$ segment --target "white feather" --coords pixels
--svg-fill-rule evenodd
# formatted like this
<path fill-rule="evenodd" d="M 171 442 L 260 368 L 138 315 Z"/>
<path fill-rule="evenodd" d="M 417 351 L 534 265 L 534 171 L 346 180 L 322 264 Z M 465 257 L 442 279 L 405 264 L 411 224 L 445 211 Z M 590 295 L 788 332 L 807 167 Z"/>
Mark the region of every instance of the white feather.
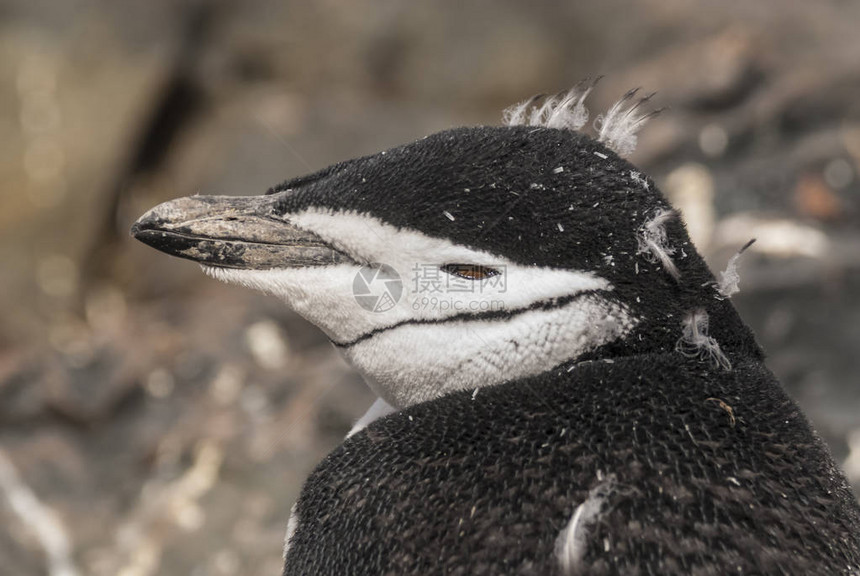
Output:
<path fill-rule="evenodd" d="M 716 340 L 708 334 L 709 330 L 709 317 L 705 309 L 698 309 L 689 313 L 682 322 L 683 332 L 681 337 L 676 344 L 676 350 L 687 357 L 697 358 L 702 361 L 709 360 L 714 366 L 723 368 L 725 370 L 731 370 L 731 362 L 722 351 Z"/>
<path fill-rule="evenodd" d="M 589 116 L 589 112 L 583 103 L 593 88 L 594 84 L 590 84 L 583 88 L 579 85 L 570 90 L 560 101 L 558 105 L 550 114 L 547 123 L 547 127 L 554 128 L 577 130 L 587 123 Z"/>
<path fill-rule="evenodd" d="M 720 281 L 716 284 L 717 299 L 728 299 L 740 291 L 739 286 L 740 276 L 738 272 L 738 262 L 743 253 L 755 242 L 755 238 L 745 245 L 735 254 L 729 259 L 726 269 L 720 273 Z"/>
<path fill-rule="evenodd" d="M 566 92 L 551 96 L 539 95 L 509 107 L 503 113 L 503 123 L 508 126 L 529 126 L 575 130 L 581 129 L 588 122 L 589 112 L 585 105 L 585 100 L 600 78 L 594 80 L 581 82 Z M 597 139 L 621 156 L 626 156 L 633 152 L 637 143 L 637 133 L 647 120 L 659 112 L 658 110 L 641 114 L 640 107 L 651 98 L 652 94 L 634 101 L 638 88 L 627 93 L 604 114 L 595 119 L 595 127 L 598 132 Z"/>
<path fill-rule="evenodd" d="M 621 156 L 627 156 L 635 150 L 637 142 L 637 133 L 647 120 L 659 111 L 654 111 L 643 114 L 639 113 L 639 108 L 652 97 L 653 93 L 634 102 L 633 99 L 637 92 L 638 88 L 628 92 L 603 115 L 599 116 L 595 121 L 595 126 L 598 131 L 598 140 Z"/>
<path fill-rule="evenodd" d="M 299 519 L 296 510 L 296 504 L 294 503 L 291 508 L 284 541 L 284 546 L 282 556 L 284 560 L 286 560 L 291 542 L 290 542 L 294 535 L 298 527 Z"/>
<path fill-rule="evenodd" d="M 503 124 L 510 126 L 522 125 L 575 130 L 579 129 L 587 123 L 589 114 L 584 102 L 598 80 L 581 82 L 566 92 L 552 96 L 537 96 L 519 103 L 506 109 L 503 114 Z"/>
<path fill-rule="evenodd" d="M 668 244 L 668 237 L 665 226 L 668 221 L 677 216 L 677 212 L 669 209 L 664 209 L 657 212 L 654 217 L 646 222 L 640 229 L 637 237 L 638 245 L 637 254 L 645 254 L 650 261 L 659 261 L 667 272 L 677 281 L 680 277 L 680 273 L 670 257 L 676 250 Z"/>
<path fill-rule="evenodd" d="M 503 124 L 509 126 L 527 125 L 530 110 L 536 101 L 543 96 L 538 95 L 518 103 L 505 109 L 503 112 Z"/>
<path fill-rule="evenodd" d="M 588 497 L 577 507 L 568 523 L 558 536 L 555 546 L 555 554 L 563 576 L 572 576 L 584 572 L 583 560 L 587 547 L 590 530 L 599 519 L 599 515 L 607 510 L 610 498 L 614 491 L 616 483 L 614 475 L 609 475 L 606 480 L 600 483 L 589 491 Z"/>

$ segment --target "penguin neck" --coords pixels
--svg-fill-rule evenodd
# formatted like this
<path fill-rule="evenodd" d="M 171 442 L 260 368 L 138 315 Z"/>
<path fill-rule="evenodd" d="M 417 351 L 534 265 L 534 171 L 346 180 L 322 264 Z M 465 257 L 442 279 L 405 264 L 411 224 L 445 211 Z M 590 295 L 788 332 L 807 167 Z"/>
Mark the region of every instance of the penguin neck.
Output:
<path fill-rule="evenodd" d="M 571 363 L 653 354 L 678 353 L 710 362 L 706 350 L 697 351 L 691 343 L 683 341 L 685 334 L 685 323 L 693 312 L 704 311 L 708 319 L 707 329 L 704 335 L 710 338 L 731 363 L 743 359 L 764 360 L 764 354 L 751 329 L 746 326 L 729 300 L 720 300 L 714 297 L 712 289 L 695 286 L 696 281 L 672 288 L 673 296 L 649 301 L 647 294 L 639 296 L 641 303 L 637 310 L 639 322 L 624 338 L 607 343 L 585 353 Z"/>

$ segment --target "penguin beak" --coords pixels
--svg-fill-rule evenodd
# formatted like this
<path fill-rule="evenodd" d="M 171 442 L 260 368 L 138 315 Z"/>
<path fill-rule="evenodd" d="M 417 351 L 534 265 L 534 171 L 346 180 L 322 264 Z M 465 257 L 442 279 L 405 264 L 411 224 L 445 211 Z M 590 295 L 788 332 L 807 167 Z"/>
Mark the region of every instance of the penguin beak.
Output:
<path fill-rule="evenodd" d="M 354 262 L 351 258 L 322 241 L 318 236 L 294 226 L 274 211 L 277 196 L 192 196 L 169 201 L 157 206 L 140 217 L 131 228 L 131 235 L 145 244 L 171 255 L 196 261 L 205 265 L 227 268 L 245 269 L 299 268 Z"/>

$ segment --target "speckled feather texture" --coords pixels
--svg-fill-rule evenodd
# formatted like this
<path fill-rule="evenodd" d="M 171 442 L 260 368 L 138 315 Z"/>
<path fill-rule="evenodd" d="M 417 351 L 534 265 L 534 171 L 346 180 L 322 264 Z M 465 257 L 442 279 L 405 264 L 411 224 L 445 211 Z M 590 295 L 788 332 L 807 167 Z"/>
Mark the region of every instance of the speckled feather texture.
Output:
<path fill-rule="evenodd" d="M 850 574 L 860 566 L 860 509 L 825 447 L 770 372 L 757 359 L 736 360 L 733 371 L 721 371 L 673 352 L 582 363 L 533 378 L 481 390 L 474 398 L 466 392 L 449 395 L 377 421 L 329 455 L 308 480 L 297 507 L 300 522 L 286 559 L 285 575 L 562 575 L 554 550 L 556 540 L 577 508 L 604 477 L 612 476 L 614 485 L 603 512 L 595 516 L 585 535 L 579 574 L 694 574 Z"/>
<path fill-rule="evenodd" d="M 763 353 L 729 301 L 717 294 L 715 278 L 690 242 L 680 218 L 664 219 L 660 242 L 676 270 L 670 275 L 661 261 L 640 251 L 642 230 L 670 207 L 652 181 L 604 145 L 572 130 L 528 126 L 456 128 L 374 156 L 352 160 L 279 186 L 276 213 L 286 215 L 315 207 L 383 216 L 386 223 L 507 257 L 518 264 L 591 271 L 614 286 L 605 298 L 624 306 L 637 323 L 632 330 L 536 377 L 443 396 L 380 419 L 347 440 L 321 463 L 304 487 L 297 505 L 298 523 L 286 556 L 285 575 L 562 574 L 554 549 L 559 537 L 601 478 L 614 477 L 612 499 L 575 536 L 587 549 L 577 549 L 571 574 L 845 574 L 860 569 L 860 509 L 827 450 L 763 363 Z M 675 350 L 692 310 L 708 316 L 708 337 L 718 344 L 732 369 Z"/>
<path fill-rule="evenodd" d="M 639 252 L 641 228 L 658 214 L 672 208 L 653 183 L 628 162 L 589 136 L 566 129 L 515 126 L 460 128 L 438 133 L 385 152 L 337 164 L 311 175 L 288 181 L 269 191 L 280 196 L 274 211 L 287 216 L 313 208 L 378 215 L 392 226 L 411 229 L 461 245 L 499 255 L 521 265 L 589 271 L 613 285 L 609 301 L 621 303 L 643 322 L 625 337 L 591 354 L 624 355 L 649 351 L 672 350 L 681 334 L 683 317 L 691 310 L 702 307 L 710 317 L 711 334 L 722 344 L 725 339 L 736 340 L 747 354 L 761 355 L 752 335 L 729 303 L 715 298 L 715 279 L 691 243 L 680 218 L 665 221 L 666 248 L 671 248 L 680 281 L 674 279 L 657 259 L 644 257 Z"/>
<path fill-rule="evenodd" d="M 346 441 L 320 464 L 305 485 L 287 527 L 286 575 L 395 576 L 507 574 L 860 574 L 860 508 L 824 446 L 763 363 L 763 353 L 727 298 L 739 287 L 735 257 L 718 283 L 691 243 L 681 219 L 649 178 L 621 157 L 635 147 L 637 130 L 650 115 L 630 91 L 596 123 L 596 140 L 578 131 L 589 116 L 583 102 L 593 83 L 582 83 L 566 94 L 523 102 L 506 113 L 507 127 L 457 128 L 281 184 L 262 197 L 193 197 L 167 202 L 146 213 L 131 229 L 136 238 L 168 253 L 198 261 L 216 278 L 273 294 L 325 332 L 381 399 Z M 356 300 L 355 279 L 382 264 L 406 282 L 422 269 L 468 281 L 466 292 L 445 283 L 446 309 L 422 308 L 420 287 L 404 286 L 388 310 L 364 311 Z M 485 269 L 506 280 L 503 287 L 455 272 L 462 267 Z"/>

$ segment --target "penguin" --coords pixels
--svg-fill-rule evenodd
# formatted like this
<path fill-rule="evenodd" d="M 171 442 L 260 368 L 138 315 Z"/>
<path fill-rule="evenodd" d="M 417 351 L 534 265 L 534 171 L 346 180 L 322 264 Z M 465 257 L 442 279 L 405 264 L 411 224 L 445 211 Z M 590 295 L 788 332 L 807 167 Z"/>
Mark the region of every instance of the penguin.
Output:
<path fill-rule="evenodd" d="M 860 574 L 860 506 L 823 442 L 765 364 L 763 352 L 727 297 L 737 288 L 733 269 L 717 281 L 691 242 L 680 217 L 648 176 L 624 159 L 635 147 L 638 129 L 653 115 L 633 90 L 593 122 L 595 134 L 587 134 L 589 82 L 554 96 L 532 98 L 506 110 L 503 125 L 453 128 L 374 155 L 349 160 L 276 186 L 261 196 L 194 196 L 166 202 L 145 213 L 131 228 L 135 238 L 168 254 L 197 261 L 212 278 L 273 294 L 321 329 L 379 397 L 341 445 L 321 462 L 306 481 L 288 524 L 284 575 L 353 575 Z"/>

